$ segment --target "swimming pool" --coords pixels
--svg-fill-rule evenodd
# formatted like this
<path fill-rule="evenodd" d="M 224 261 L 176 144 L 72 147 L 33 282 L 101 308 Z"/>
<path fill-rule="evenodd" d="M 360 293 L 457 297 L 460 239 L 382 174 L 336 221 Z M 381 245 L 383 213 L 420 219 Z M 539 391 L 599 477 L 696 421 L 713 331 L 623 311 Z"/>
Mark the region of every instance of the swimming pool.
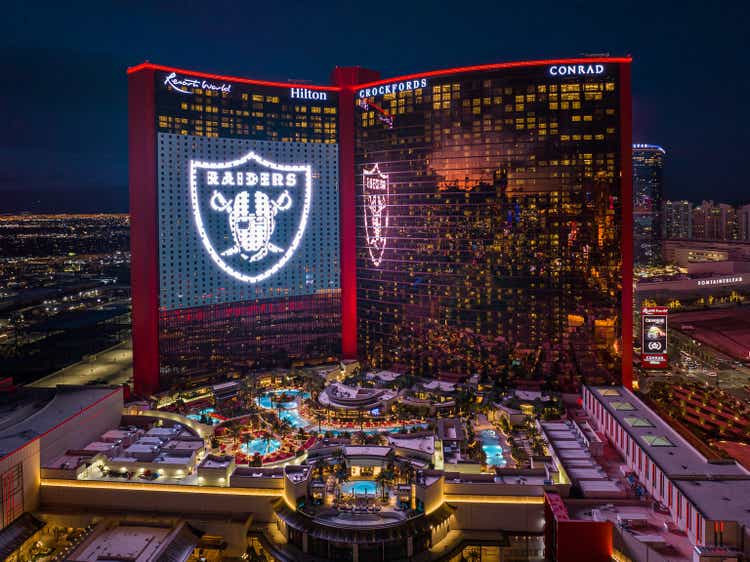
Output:
<path fill-rule="evenodd" d="M 281 410 L 279 417 L 282 421 L 286 421 L 294 428 L 307 427 L 309 424 L 309 422 L 301 416 L 296 408 L 293 409 Z"/>
<path fill-rule="evenodd" d="M 347 482 L 341 485 L 341 490 L 343 494 L 364 495 L 375 495 L 377 491 L 377 482 L 370 480 L 359 480 Z"/>
<path fill-rule="evenodd" d="M 384 432 L 389 433 L 399 433 L 403 427 L 399 425 L 394 427 L 372 428 L 367 428 L 363 430 L 363 433 L 367 435 Z M 359 427 L 355 427 L 346 429 L 328 429 L 329 426 L 324 425 L 322 428 L 323 432 L 330 431 L 333 436 L 338 436 L 344 433 L 352 434 L 360 431 Z M 418 423 L 416 424 L 408 424 L 404 426 L 407 430 L 418 428 L 419 429 L 426 429 L 429 425 L 426 423 Z"/>
<path fill-rule="evenodd" d="M 486 457 L 487 464 L 491 466 L 505 466 L 507 462 L 503 455 L 503 451 L 502 446 L 498 445 L 488 444 L 483 444 L 482 447 Z"/>
<path fill-rule="evenodd" d="M 268 409 L 274 409 L 278 408 L 287 409 L 293 409 L 297 407 L 296 398 L 306 399 L 310 398 L 311 394 L 305 391 L 297 389 L 280 389 L 267 392 L 256 399 L 256 403 L 262 407 Z M 275 398 L 279 395 L 286 395 L 294 397 L 294 401 L 275 403 Z"/>
<path fill-rule="evenodd" d="M 257 438 L 247 442 L 240 444 L 240 449 L 246 454 L 252 456 L 256 453 L 258 453 L 263 456 L 273 453 L 279 450 L 280 446 L 280 442 L 277 440 L 272 438 L 268 439 L 261 438 Z"/>
<path fill-rule="evenodd" d="M 212 407 L 208 407 L 198 411 L 197 413 L 193 413 L 186 415 L 190 419 L 201 423 L 201 417 L 205 415 L 211 425 L 215 425 L 220 424 L 221 420 L 215 417 L 211 416 L 216 410 Z"/>
<path fill-rule="evenodd" d="M 299 413 L 296 401 L 284 402 L 275 402 L 276 396 L 284 394 L 290 396 L 298 397 L 304 400 L 310 398 L 310 393 L 308 392 L 296 389 L 281 389 L 267 392 L 255 399 L 257 404 L 264 409 L 268 409 L 277 410 L 280 420 L 288 422 L 294 428 L 306 427 L 310 424 L 309 421 L 302 417 Z"/>
<path fill-rule="evenodd" d="M 482 444 L 482 448 L 485 454 L 487 466 L 504 466 L 508 463 L 503 454 L 503 449 L 500 444 L 498 435 L 496 431 L 487 429 L 480 432 L 480 437 Z"/>

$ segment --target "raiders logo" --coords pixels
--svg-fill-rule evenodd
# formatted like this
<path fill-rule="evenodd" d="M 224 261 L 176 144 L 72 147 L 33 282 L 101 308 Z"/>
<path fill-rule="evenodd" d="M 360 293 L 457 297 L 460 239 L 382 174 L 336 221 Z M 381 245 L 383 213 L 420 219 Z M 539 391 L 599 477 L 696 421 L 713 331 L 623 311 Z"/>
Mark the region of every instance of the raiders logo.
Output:
<path fill-rule="evenodd" d="M 191 202 L 195 225 L 202 243 L 213 262 L 228 275 L 241 282 L 256 283 L 269 278 L 277 272 L 292 258 L 304 235 L 310 210 L 312 189 L 312 171 L 310 165 L 289 165 L 270 162 L 251 152 L 241 158 L 230 162 L 214 162 L 190 161 L 190 178 Z"/>
<path fill-rule="evenodd" d="M 363 168 L 364 220 L 365 224 L 366 242 L 372 263 L 377 267 L 381 264 L 386 246 L 387 240 L 387 231 L 389 219 L 388 211 L 389 187 L 388 175 L 382 173 L 379 169 L 377 163 L 369 170 Z"/>

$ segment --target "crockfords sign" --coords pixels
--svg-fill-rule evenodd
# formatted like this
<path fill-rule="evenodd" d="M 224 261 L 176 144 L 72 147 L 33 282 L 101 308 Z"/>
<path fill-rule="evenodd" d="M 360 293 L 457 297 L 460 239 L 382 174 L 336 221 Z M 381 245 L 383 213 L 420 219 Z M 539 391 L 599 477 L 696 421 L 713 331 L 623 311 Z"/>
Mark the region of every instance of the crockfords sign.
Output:
<path fill-rule="evenodd" d="M 295 99 L 327 101 L 327 93 L 306 88 L 291 87 L 290 90 L 290 98 Z"/>
<path fill-rule="evenodd" d="M 604 73 L 605 68 L 603 64 L 567 64 L 565 65 L 554 65 L 549 67 L 549 74 L 553 76 L 566 76 L 589 75 L 599 75 Z"/>
<path fill-rule="evenodd" d="M 193 94 L 194 92 L 186 88 L 200 88 L 206 90 L 230 93 L 232 88 L 231 84 L 222 83 L 220 84 L 194 78 L 178 77 L 174 71 L 166 76 L 163 84 L 170 87 L 176 91 L 185 94 Z"/>
<path fill-rule="evenodd" d="M 426 87 L 428 82 L 426 78 L 423 78 L 376 86 L 369 88 L 364 88 L 358 91 L 359 98 L 365 98 L 373 96 L 397 93 Z"/>

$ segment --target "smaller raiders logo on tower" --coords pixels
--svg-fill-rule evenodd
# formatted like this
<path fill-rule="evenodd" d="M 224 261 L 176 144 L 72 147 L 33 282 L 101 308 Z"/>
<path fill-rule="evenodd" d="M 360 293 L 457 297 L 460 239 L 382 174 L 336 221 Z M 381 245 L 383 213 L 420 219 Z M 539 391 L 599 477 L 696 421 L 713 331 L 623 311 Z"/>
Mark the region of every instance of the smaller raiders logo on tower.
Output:
<path fill-rule="evenodd" d="M 190 161 L 190 185 L 191 203 L 196 227 L 202 243 L 214 263 L 231 277 L 246 283 L 256 283 L 268 278 L 281 269 L 295 253 L 305 232 L 311 204 L 312 174 L 311 165 L 283 165 L 268 161 L 251 152 L 241 158 L 230 162 L 214 162 Z"/>
<path fill-rule="evenodd" d="M 364 220 L 367 246 L 372 263 L 377 267 L 381 264 L 386 246 L 386 238 L 389 219 L 388 212 L 389 186 L 388 175 L 381 172 L 377 163 L 370 170 L 363 168 Z"/>

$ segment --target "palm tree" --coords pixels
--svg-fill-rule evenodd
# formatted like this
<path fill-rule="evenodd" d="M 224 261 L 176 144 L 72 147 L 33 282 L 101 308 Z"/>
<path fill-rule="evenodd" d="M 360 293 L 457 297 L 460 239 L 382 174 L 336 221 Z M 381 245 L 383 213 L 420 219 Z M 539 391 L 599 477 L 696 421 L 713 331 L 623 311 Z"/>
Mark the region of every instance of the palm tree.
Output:
<path fill-rule="evenodd" d="M 245 433 L 244 436 L 244 441 L 246 446 L 246 450 L 249 454 L 250 449 L 251 435 L 250 433 Z"/>
<path fill-rule="evenodd" d="M 386 498 L 386 485 L 388 481 L 388 477 L 385 471 L 381 470 L 381 472 L 377 475 L 375 479 L 381 489 L 381 498 L 384 502 Z"/>
<path fill-rule="evenodd" d="M 226 426 L 226 433 L 232 440 L 236 449 L 239 438 L 241 434 L 241 428 L 239 424 L 234 421 Z"/>
<path fill-rule="evenodd" d="M 407 462 L 403 468 L 402 466 L 402 474 L 405 478 L 407 484 L 411 485 L 413 481 L 414 475 L 414 468 L 411 464 Z"/>

